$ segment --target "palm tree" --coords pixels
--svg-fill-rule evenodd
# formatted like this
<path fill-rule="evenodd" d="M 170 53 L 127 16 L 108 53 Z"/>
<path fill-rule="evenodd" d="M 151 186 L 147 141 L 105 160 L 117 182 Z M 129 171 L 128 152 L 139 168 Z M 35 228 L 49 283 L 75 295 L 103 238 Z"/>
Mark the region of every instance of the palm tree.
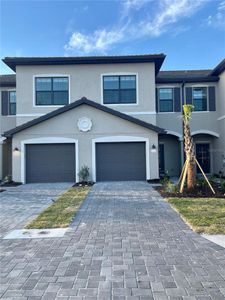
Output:
<path fill-rule="evenodd" d="M 195 149 L 193 140 L 191 136 L 190 125 L 191 114 L 193 110 L 193 105 L 183 105 L 183 119 L 184 129 L 183 127 L 184 133 L 184 148 L 186 156 L 187 170 L 187 188 L 190 189 L 194 188 L 194 187 L 196 183 L 196 172 L 195 153 Z"/>

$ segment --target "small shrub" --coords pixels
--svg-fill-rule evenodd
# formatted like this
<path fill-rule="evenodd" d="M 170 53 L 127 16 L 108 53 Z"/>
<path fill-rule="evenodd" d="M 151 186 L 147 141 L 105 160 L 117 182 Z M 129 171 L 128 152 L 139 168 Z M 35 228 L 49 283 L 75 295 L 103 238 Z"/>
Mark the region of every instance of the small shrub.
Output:
<path fill-rule="evenodd" d="M 85 164 L 80 170 L 78 174 L 79 177 L 81 182 L 87 182 L 89 178 L 90 173 L 89 172 L 89 166 L 88 168 Z"/>
<path fill-rule="evenodd" d="M 220 184 L 222 193 L 225 193 L 225 180 L 221 180 L 221 183 Z"/>
<path fill-rule="evenodd" d="M 168 171 L 166 171 L 163 178 L 160 180 L 160 182 L 163 186 L 167 184 L 170 180 L 170 176 L 168 175 Z"/>
<path fill-rule="evenodd" d="M 176 193 L 180 190 L 179 189 L 178 185 L 175 184 L 170 181 L 166 181 L 168 182 L 162 187 L 164 187 L 164 191 L 167 193 Z"/>
<path fill-rule="evenodd" d="M 199 188 L 204 188 L 208 186 L 208 184 L 206 180 L 204 179 L 206 178 L 201 177 L 197 177 L 196 184 Z"/>
<path fill-rule="evenodd" d="M 3 183 L 8 183 L 12 182 L 12 176 L 10 175 L 6 175 L 3 180 Z"/>

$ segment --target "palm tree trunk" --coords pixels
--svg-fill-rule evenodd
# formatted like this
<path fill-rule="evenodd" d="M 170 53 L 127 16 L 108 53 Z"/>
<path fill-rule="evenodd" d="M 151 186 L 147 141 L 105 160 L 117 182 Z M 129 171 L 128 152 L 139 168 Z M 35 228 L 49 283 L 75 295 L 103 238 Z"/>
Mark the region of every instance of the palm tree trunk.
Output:
<path fill-rule="evenodd" d="M 194 187 L 196 183 L 196 176 L 195 172 L 196 166 L 195 168 L 194 149 L 194 144 L 191 135 L 189 123 L 185 123 L 184 126 L 184 144 L 185 148 L 186 158 L 188 162 L 187 171 L 187 188 L 190 189 L 194 188 Z"/>
<path fill-rule="evenodd" d="M 187 188 L 189 189 L 193 189 L 196 183 L 196 176 L 195 171 L 196 173 L 195 161 L 194 163 L 192 159 L 190 162 L 189 160 L 189 163 L 187 171 Z"/>

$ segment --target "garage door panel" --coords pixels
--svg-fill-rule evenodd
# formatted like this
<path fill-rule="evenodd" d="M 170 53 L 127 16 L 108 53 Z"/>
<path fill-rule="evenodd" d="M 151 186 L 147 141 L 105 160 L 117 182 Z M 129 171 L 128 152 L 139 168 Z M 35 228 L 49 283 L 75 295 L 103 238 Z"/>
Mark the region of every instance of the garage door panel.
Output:
<path fill-rule="evenodd" d="M 26 145 L 26 182 L 30 183 L 35 182 L 73 182 L 75 179 L 75 144 L 36 144 L 32 145 Z"/>
<path fill-rule="evenodd" d="M 96 143 L 96 173 L 97 181 L 108 181 L 131 180 L 146 180 L 146 169 L 145 146 L 145 142 L 122 142 L 118 143 Z"/>

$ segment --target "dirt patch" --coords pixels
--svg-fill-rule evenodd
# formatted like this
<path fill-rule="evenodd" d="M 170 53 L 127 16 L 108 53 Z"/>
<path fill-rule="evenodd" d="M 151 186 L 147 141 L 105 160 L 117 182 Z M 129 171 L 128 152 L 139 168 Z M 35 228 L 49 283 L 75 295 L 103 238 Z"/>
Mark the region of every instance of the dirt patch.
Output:
<path fill-rule="evenodd" d="M 219 186 L 214 185 L 213 187 L 216 193 L 217 194 L 213 194 L 209 187 L 202 187 L 196 186 L 194 189 L 190 190 L 184 189 L 183 193 L 182 194 L 178 192 L 171 192 L 165 191 L 163 186 L 158 187 L 154 187 L 160 194 L 162 197 L 167 198 L 173 197 L 192 198 L 197 198 L 201 197 L 202 198 L 225 198 L 225 194 L 217 187 Z"/>
<path fill-rule="evenodd" d="M 90 187 L 94 185 L 95 183 L 91 181 L 87 181 L 89 182 L 82 182 L 76 183 L 71 187 L 77 187 L 75 188 L 79 187 L 77 188 L 82 187 Z"/>
<path fill-rule="evenodd" d="M 8 182 L 1 182 L 0 185 L 2 187 L 16 187 L 20 185 L 22 185 L 22 183 L 21 182 L 17 182 L 12 181 Z"/>

